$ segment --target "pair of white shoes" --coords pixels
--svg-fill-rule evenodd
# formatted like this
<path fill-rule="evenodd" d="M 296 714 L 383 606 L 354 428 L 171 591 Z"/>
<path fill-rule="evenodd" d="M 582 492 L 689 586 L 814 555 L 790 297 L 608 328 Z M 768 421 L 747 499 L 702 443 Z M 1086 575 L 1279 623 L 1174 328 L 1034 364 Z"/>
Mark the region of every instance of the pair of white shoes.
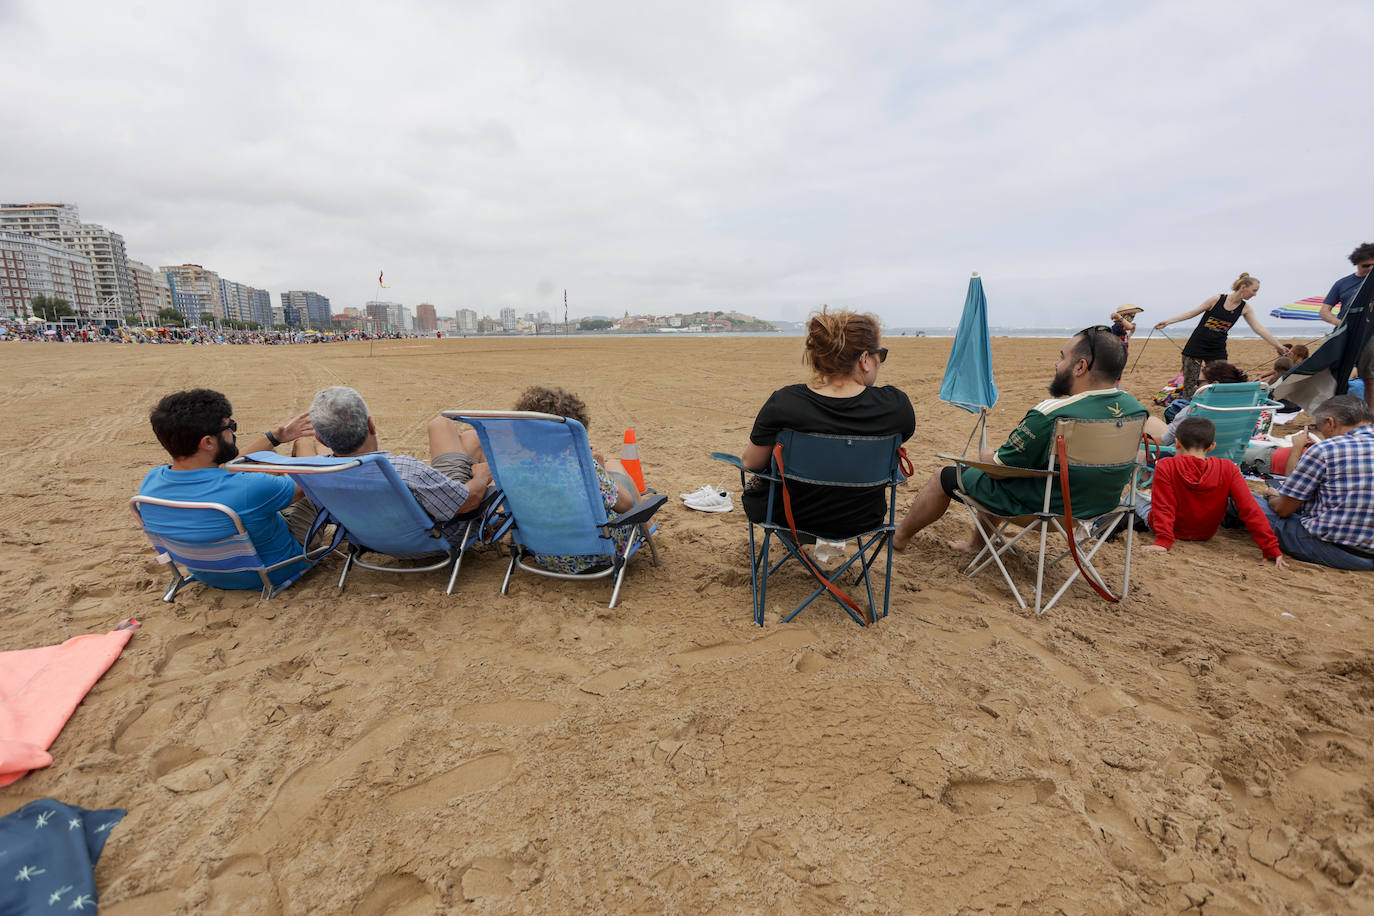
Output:
<path fill-rule="evenodd" d="M 733 502 L 728 492 L 719 486 L 714 487 L 709 486 L 703 486 L 694 492 L 679 494 L 687 507 L 704 512 L 727 512 L 733 510 Z"/>

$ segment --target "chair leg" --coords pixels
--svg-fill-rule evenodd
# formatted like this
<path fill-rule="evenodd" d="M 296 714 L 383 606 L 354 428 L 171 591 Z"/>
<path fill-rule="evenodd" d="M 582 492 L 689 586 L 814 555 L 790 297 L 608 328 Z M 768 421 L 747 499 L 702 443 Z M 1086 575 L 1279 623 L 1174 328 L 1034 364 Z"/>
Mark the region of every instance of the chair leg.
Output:
<path fill-rule="evenodd" d="M 446 595 L 452 595 L 459 572 L 464 552 L 464 549 L 460 547 L 453 552 L 452 557 L 451 573 L 447 584 Z M 466 539 L 466 531 L 464 537 Z"/>
<path fill-rule="evenodd" d="M 771 529 L 765 529 L 759 560 L 757 567 L 759 571 L 758 579 L 759 579 L 757 595 L 756 618 L 759 625 L 764 626 L 767 582 L 769 573 L 768 565 L 769 545 L 772 534 Z"/>
<path fill-rule="evenodd" d="M 337 586 L 342 591 L 345 587 L 346 579 L 356 556 L 356 548 L 351 548 L 348 553 Z"/>
<path fill-rule="evenodd" d="M 616 605 L 628 564 L 623 557 L 617 557 L 615 563 L 617 570 L 614 577 L 614 588 L 608 608 L 613 609 Z"/>
<path fill-rule="evenodd" d="M 173 563 L 173 577 L 162 598 L 163 602 L 173 603 L 177 592 L 189 581 Z"/>
<path fill-rule="evenodd" d="M 1048 525 L 1041 519 L 1040 526 L 1040 544 L 1037 565 L 1037 576 L 1035 596 L 1035 612 L 1038 616 L 1048 609 L 1042 607 L 1043 585 L 1045 562 L 1045 555 L 1048 533 Z"/>
<path fill-rule="evenodd" d="M 511 543 L 511 558 L 501 588 L 500 594 L 503 596 L 507 595 L 509 584 L 519 556 L 517 547 Z"/>
<path fill-rule="evenodd" d="M 650 550 L 651 560 L 651 565 L 656 567 L 660 565 L 659 557 L 655 542 L 646 525 L 642 524 L 639 527 L 644 541 L 648 544 Z"/>

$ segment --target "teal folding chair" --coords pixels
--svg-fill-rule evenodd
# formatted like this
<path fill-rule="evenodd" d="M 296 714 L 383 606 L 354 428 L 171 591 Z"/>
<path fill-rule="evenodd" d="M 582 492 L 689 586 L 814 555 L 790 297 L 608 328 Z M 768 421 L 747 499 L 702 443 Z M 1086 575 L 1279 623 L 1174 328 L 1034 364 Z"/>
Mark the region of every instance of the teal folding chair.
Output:
<path fill-rule="evenodd" d="M 511 540 L 511 558 L 500 593 L 506 595 L 515 569 L 539 575 L 570 580 L 596 579 L 611 576 L 614 583 L 609 607 L 615 608 L 630 559 L 647 543 L 655 566 L 659 564 L 650 521 L 667 497 L 653 494 L 619 517 L 610 519 L 603 500 L 584 426 L 576 420 L 537 412 L 448 410 L 443 416 L 474 426 L 501 497 L 488 515 L 495 527 L 487 536 L 492 542 L 508 535 Z M 585 572 L 561 573 L 541 566 L 538 557 L 577 556 L 592 564 Z M 618 531 L 629 533 L 621 542 L 612 533 Z"/>
<path fill-rule="evenodd" d="M 713 451 L 711 457 L 734 466 L 740 473 L 742 490 L 750 473 L 769 482 L 764 521 L 749 523 L 749 541 L 754 623 L 764 626 L 768 579 L 792 559 L 807 569 L 819 586 L 782 620 L 786 624 L 816 599 L 827 593 L 861 627 L 877 620 L 876 607 L 870 573 L 871 567 L 882 555 L 886 557 L 881 617 L 888 616 L 892 565 L 892 535 L 895 531 L 896 486 L 905 480 L 900 467 L 901 436 L 877 437 L 811 434 L 782 429 L 767 472 L 750 472 L 737 456 Z M 848 489 L 856 493 L 886 488 L 885 522 L 863 530 L 817 533 L 797 528 L 786 520 L 791 494 L 786 485 L 795 483 Z M 803 545 L 814 544 L 818 537 L 855 543 L 854 552 L 833 571 L 825 572 L 803 552 Z M 866 611 L 838 586 L 839 578 L 850 571 L 864 587 L 869 604 Z M 770 565 L 770 545 L 775 538 L 783 549 L 782 558 Z M 755 526 L 763 530 L 761 542 L 755 536 Z"/>
<path fill-rule="evenodd" d="M 1188 407 L 1187 417 L 1205 418 L 1213 422 L 1216 428 L 1215 437 L 1216 446 L 1210 455 L 1240 464 L 1263 412 L 1281 410 L 1283 405 L 1268 398 L 1268 390 L 1261 381 L 1235 383 L 1214 383 L 1198 388 Z M 1175 454 L 1173 445 L 1159 447 L 1159 458 Z"/>
<path fill-rule="evenodd" d="M 354 565 L 380 572 L 410 574 L 449 570 L 446 594 L 452 594 L 465 551 L 478 541 L 482 516 L 494 494 L 488 496 L 480 507 L 455 519 L 458 535 L 447 537 L 442 524 L 429 517 L 384 454 L 375 453 L 349 458 L 326 456 L 281 456 L 271 452 L 260 452 L 226 463 L 226 471 L 280 473 L 288 475 L 321 510 L 319 524 L 332 521 L 337 527 L 336 537 L 347 541 L 346 560 L 337 585 L 344 590 L 349 573 Z M 423 565 L 382 564 L 366 559 L 372 554 L 404 561 L 433 560 Z"/>
<path fill-rule="evenodd" d="M 221 503 L 182 501 L 138 494 L 130 500 L 131 511 L 157 553 L 159 562 L 170 565 L 174 577 L 162 597 L 163 602 L 172 602 L 181 588 L 194 579 L 196 573 L 229 574 L 243 572 L 256 574 L 262 583 L 262 600 L 268 600 L 297 581 L 314 563 L 337 546 L 337 539 L 312 551 L 302 547 L 302 554 L 270 565 L 264 563 L 237 513 Z M 235 533 L 211 541 L 195 542 L 159 534 L 143 515 L 146 507 L 182 512 L 211 513 L 208 519 L 221 514 L 233 528 Z M 318 516 L 305 540 L 308 547 L 322 526 L 323 521 Z M 283 577 L 272 575 L 294 564 L 300 565 L 298 569 Z M 212 519 L 203 525 L 213 531 Z"/>

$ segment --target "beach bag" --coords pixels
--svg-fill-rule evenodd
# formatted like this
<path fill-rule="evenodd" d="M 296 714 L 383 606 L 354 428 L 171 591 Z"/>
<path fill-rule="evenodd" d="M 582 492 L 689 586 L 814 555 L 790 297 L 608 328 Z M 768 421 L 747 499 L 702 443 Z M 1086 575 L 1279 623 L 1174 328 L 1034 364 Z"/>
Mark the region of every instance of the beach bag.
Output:
<path fill-rule="evenodd" d="M 1179 373 L 1164 386 L 1159 391 L 1154 397 L 1153 402 L 1157 405 L 1165 405 L 1171 401 L 1176 395 L 1183 383 L 1183 376 Z"/>

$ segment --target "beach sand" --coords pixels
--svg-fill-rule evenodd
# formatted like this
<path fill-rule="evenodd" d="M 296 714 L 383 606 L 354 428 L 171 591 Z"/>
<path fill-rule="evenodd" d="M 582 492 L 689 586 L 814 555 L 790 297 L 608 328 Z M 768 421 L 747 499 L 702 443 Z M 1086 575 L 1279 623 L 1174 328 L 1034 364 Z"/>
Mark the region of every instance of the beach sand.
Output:
<path fill-rule="evenodd" d="M 771 589 L 767 627 L 752 625 L 744 516 L 690 512 L 676 494 L 734 477 L 707 452 L 743 450 L 754 414 L 772 389 L 804 378 L 799 338 L 635 339 L 383 341 L 299 347 L 192 347 L 2 344 L 6 395 L 0 408 L 0 649 L 48 645 L 137 616 L 144 625 L 51 747 L 55 763 L 0 791 L 3 813 L 44 795 L 89 808 L 127 807 L 96 870 L 104 913 L 783 912 L 1369 912 L 1373 907 L 1374 630 L 1367 574 L 1266 566 L 1243 530 L 1157 556 L 1136 552 L 1130 598 L 1108 606 L 1080 585 L 1041 619 L 1019 610 L 996 574 L 967 579 L 947 542 L 968 530 L 953 512 L 922 534 L 895 565 L 891 616 L 867 631 L 824 602 L 783 626 L 778 613 L 804 582 Z M 635 561 L 617 609 L 606 609 L 610 585 L 516 576 L 507 598 L 498 594 L 506 560 L 492 552 L 471 555 L 450 598 L 439 573 L 404 578 L 358 570 L 340 595 L 335 557 L 273 601 L 191 585 L 170 606 L 158 600 L 168 579 L 126 508 L 147 469 L 166 460 L 147 426 L 147 410 L 163 393 L 204 384 L 226 392 L 247 435 L 304 410 L 320 386 L 353 384 L 368 398 L 385 449 L 426 457 L 425 423 L 442 408 L 506 408 L 528 383 L 558 383 L 581 393 L 592 412 L 591 439 L 610 455 L 633 426 L 649 484 L 672 497 L 659 516 L 661 568 Z M 899 493 L 903 508 L 938 464 L 935 453 L 962 451 L 973 419 L 936 399 L 950 340 L 893 338 L 880 381 L 904 388 L 916 404 L 915 479 Z M 1002 400 L 990 418 L 995 442 L 1044 394 L 1061 341 L 1001 338 L 992 343 Z M 1178 350 L 1156 339 L 1123 384 L 1144 401 L 1178 368 Z M 1232 342 L 1234 361 L 1248 367 L 1273 355 L 1262 342 Z M 1114 573 L 1124 553 L 1119 542 L 1103 550 Z"/>

